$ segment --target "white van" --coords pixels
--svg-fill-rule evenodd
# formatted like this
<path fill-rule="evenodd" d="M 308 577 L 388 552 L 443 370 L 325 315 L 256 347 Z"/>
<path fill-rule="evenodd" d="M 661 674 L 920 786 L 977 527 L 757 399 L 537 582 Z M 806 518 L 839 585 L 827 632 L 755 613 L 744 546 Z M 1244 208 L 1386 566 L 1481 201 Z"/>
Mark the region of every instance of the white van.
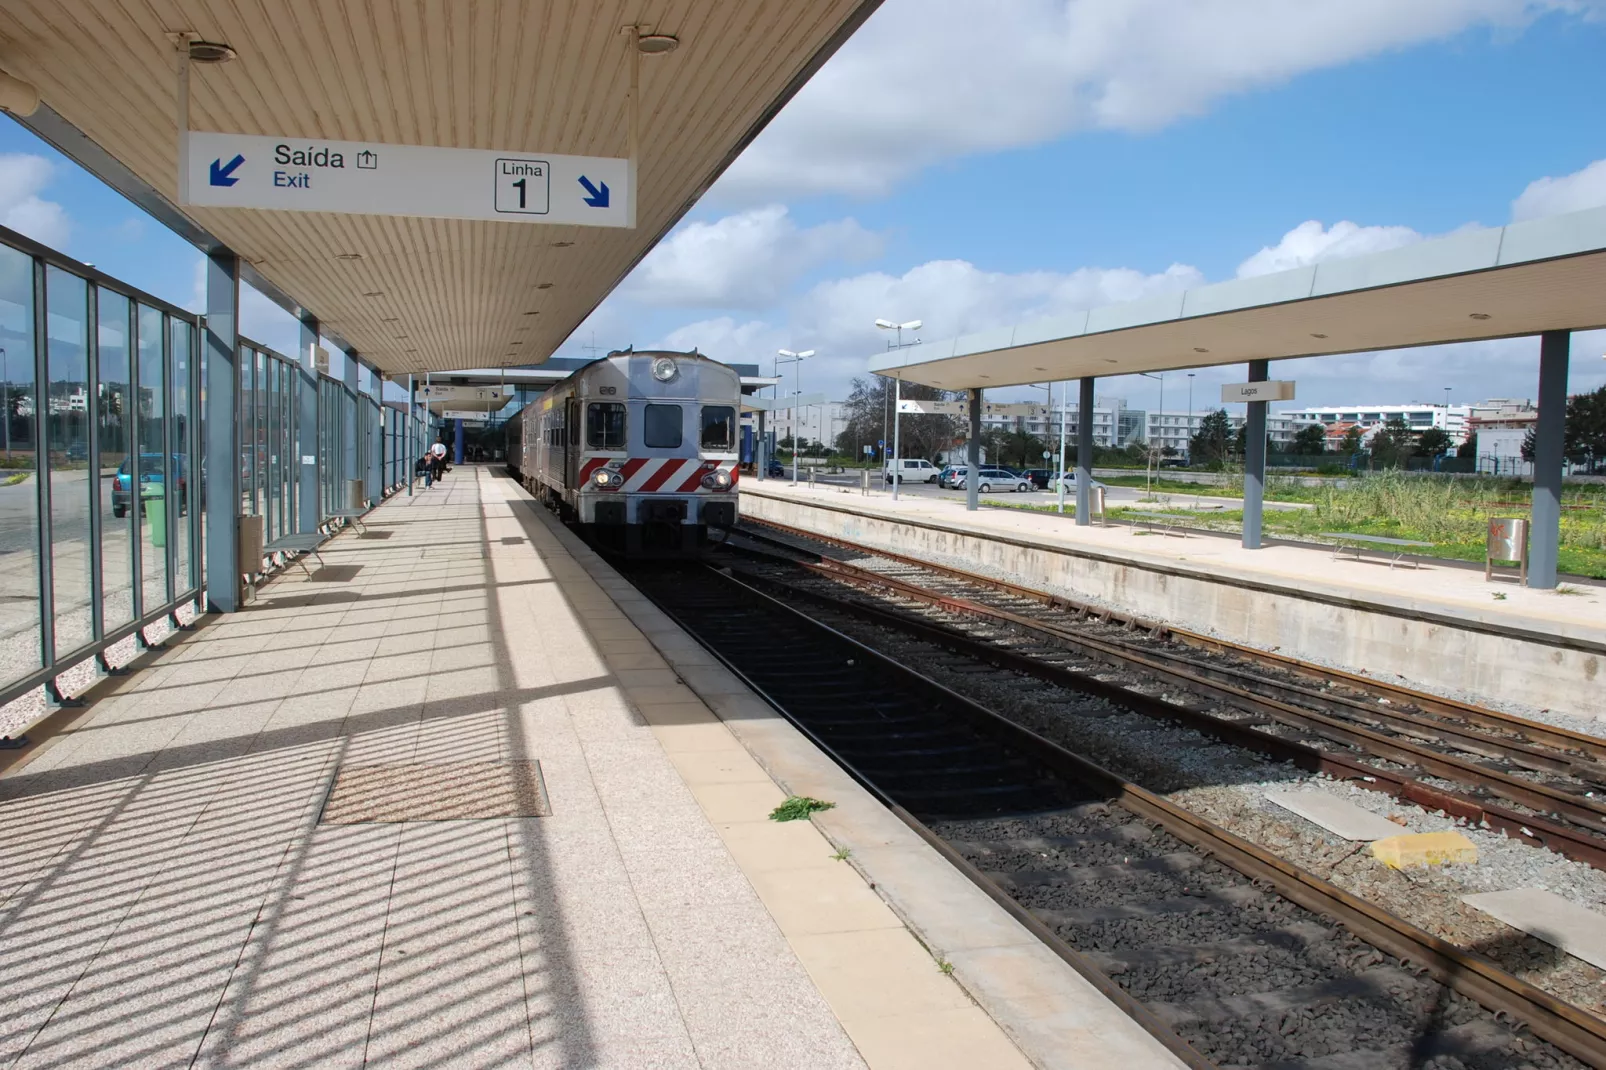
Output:
<path fill-rule="evenodd" d="M 940 471 L 925 459 L 900 458 L 897 463 L 901 466 L 901 471 L 894 480 L 894 464 L 889 461 L 884 472 L 884 482 L 891 483 L 895 481 L 900 483 L 909 481 L 935 483 Z"/>

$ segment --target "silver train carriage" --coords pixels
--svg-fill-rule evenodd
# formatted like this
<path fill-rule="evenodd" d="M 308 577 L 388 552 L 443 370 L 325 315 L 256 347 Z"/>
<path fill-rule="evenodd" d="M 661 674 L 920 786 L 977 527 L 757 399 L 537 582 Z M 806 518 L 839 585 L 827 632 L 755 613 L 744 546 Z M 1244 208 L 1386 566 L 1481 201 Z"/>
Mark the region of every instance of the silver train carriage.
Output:
<path fill-rule="evenodd" d="M 517 444 L 510 433 L 509 455 L 525 488 L 586 527 L 595 539 L 631 552 L 693 551 L 706 540 L 708 529 L 734 527 L 738 512 L 736 489 L 739 458 L 740 379 L 735 369 L 696 353 L 616 351 L 574 372 L 524 408 L 511 422 L 517 426 Z"/>

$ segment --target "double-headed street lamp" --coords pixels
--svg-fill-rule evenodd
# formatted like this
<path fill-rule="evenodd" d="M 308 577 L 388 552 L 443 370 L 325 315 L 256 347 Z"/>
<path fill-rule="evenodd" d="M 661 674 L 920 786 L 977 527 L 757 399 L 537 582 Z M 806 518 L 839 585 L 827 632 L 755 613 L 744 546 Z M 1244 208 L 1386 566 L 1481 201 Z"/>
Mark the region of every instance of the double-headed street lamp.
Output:
<path fill-rule="evenodd" d="M 798 480 L 799 429 L 800 425 L 798 404 L 801 396 L 800 366 L 795 375 L 794 404 L 792 408 L 793 450 L 792 480 L 795 487 Z M 804 360 L 816 354 L 813 349 L 797 352 L 786 349 L 780 349 L 775 364 L 778 378 L 778 367 L 780 363 L 800 364 Z"/>
<path fill-rule="evenodd" d="M 893 416 L 893 451 L 891 460 L 892 498 L 897 501 L 901 480 L 900 418 L 897 409 L 897 403 L 901 402 L 901 377 L 896 380 Z M 879 329 L 896 331 L 896 343 L 889 342 L 888 348 L 903 348 L 902 331 L 906 329 L 913 331 L 922 327 L 922 321 L 918 319 L 900 323 L 878 318 L 874 323 Z M 912 344 L 919 344 L 917 338 Z"/>

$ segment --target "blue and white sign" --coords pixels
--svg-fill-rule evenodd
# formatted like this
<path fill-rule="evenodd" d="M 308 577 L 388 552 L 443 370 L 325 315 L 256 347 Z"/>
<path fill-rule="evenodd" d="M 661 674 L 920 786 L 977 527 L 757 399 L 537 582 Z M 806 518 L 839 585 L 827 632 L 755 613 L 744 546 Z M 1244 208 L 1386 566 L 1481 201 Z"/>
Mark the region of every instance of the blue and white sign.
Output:
<path fill-rule="evenodd" d="M 199 206 L 532 222 L 613 227 L 631 226 L 630 161 L 623 159 L 192 132 L 187 136 L 187 203 Z"/>

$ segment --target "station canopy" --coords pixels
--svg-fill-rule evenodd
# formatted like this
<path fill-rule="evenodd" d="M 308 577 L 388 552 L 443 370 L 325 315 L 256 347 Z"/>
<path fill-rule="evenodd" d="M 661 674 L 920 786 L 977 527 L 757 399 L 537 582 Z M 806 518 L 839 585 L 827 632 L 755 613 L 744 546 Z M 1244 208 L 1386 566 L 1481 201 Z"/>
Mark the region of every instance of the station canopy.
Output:
<path fill-rule="evenodd" d="M 563 341 L 695 202 L 784 104 L 877 6 L 880 0 L 690 0 L 646 5 L 590 0 L 479 0 L 475 3 L 324 0 L 237 4 L 200 0 L 31 0 L 0 6 L 0 69 L 37 87 L 43 104 L 25 124 L 204 249 L 222 245 L 242 257 L 244 277 L 317 317 L 326 332 L 386 374 L 539 363 Z M 629 155 L 630 26 L 678 40 L 668 54 L 642 55 L 636 228 L 628 229 L 492 221 L 178 206 L 177 31 L 232 47 L 232 61 L 191 66 L 190 130 L 255 135 L 600 157 Z"/>
<path fill-rule="evenodd" d="M 871 372 L 949 390 L 988 388 L 1245 362 L 1481 340 L 1606 327 L 1606 207 L 1450 235 L 1390 251 L 1225 282 L 872 355 Z"/>

